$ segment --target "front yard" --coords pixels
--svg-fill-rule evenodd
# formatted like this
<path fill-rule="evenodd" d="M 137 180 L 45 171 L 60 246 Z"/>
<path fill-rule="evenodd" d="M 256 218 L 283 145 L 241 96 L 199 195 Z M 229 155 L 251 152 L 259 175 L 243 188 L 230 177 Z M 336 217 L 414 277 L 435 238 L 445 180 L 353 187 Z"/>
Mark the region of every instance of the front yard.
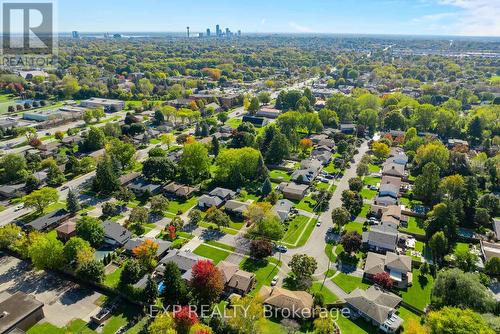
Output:
<path fill-rule="evenodd" d="M 315 220 L 311 219 L 308 217 L 300 215 L 297 215 L 294 219 L 289 222 L 288 229 L 282 239 L 282 241 L 291 245 L 295 245 L 298 242 L 302 232 L 307 236 L 306 241 L 309 236 L 314 228 L 315 224 Z"/>
<path fill-rule="evenodd" d="M 270 286 L 272 279 L 278 274 L 280 265 L 281 265 L 277 260 L 273 258 L 269 258 L 266 260 L 259 260 L 251 258 L 245 258 L 240 264 L 240 268 L 243 270 L 254 273 L 256 276 L 257 283 L 254 289 L 250 294 L 255 295 L 260 289 L 263 285 Z"/>
<path fill-rule="evenodd" d="M 370 285 L 365 283 L 364 283 L 362 278 L 353 276 L 340 272 L 338 275 L 332 278 L 332 281 L 336 284 L 343 290 L 347 293 L 353 292 L 356 288 L 360 288 L 364 290 L 368 289 Z"/>
<path fill-rule="evenodd" d="M 231 254 L 229 253 L 231 252 L 220 249 L 212 247 L 206 244 L 202 244 L 196 248 L 193 252 L 193 253 L 206 258 L 210 259 L 216 264 L 225 259 Z"/>

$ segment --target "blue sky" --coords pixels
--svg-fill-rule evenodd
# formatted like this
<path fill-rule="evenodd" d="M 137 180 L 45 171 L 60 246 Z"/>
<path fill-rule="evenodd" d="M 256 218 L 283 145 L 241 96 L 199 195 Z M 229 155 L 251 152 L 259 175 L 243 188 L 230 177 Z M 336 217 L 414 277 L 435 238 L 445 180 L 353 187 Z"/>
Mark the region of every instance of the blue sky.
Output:
<path fill-rule="evenodd" d="M 240 29 L 244 32 L 349 33 L 394 34 L 500 36 L 500 0 L 300 0 L 230 0 L 190 0 L 186 1 L 166 0 L 57 0 L 58 31 L 64 32 L 75 30 L 86 32 L 120 31 L 155 32 L 184 31 L 186 26 L 190 26 L 193 32 L 204 31 L 209 26 L 213 32 L 217 23 L 223 28 L 228 27 L 233 31 Z"/>

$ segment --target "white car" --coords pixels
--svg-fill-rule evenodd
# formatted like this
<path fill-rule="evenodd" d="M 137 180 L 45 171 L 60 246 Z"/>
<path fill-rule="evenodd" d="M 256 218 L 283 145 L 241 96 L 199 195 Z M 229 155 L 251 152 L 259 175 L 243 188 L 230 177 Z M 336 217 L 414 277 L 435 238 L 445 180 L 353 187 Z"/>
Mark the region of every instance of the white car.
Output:
<path fill-rule="evenodd" d="M 318 221 L 316 224 L 317 227 L 320 227 L 321 225 L 321 221 Z"/>
<path fill-rule="evenodd" d="M 280 277 L 276 276 L 272 279 L 271 284 L 271 286 L 275 286 L 278 282 L 279 278 Z"/>

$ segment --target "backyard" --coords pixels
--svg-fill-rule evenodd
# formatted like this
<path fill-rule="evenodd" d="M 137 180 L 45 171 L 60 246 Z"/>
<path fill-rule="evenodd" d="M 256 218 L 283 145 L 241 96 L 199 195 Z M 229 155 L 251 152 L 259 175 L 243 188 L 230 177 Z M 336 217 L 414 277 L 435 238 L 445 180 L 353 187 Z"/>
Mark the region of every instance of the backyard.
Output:
<path fill-rule="evenodd" d="M 427 275 L 420 277 L 420 270 L 416 268 L 412 270 L 413 278 L 413 282 L 412 286 L 405 291 L 402 292 L 402 297 L 405 302 L 413 306 L 418 309 L 423 310 L 430 302 L 430 297 L 433 284 L 434 280 L 431 275 Z"/>

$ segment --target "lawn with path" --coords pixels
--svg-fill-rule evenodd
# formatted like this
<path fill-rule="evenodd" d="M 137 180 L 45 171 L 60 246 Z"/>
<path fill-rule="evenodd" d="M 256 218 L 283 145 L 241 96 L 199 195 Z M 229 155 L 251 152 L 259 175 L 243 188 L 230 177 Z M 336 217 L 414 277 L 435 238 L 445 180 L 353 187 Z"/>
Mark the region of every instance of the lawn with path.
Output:
<path fill-rule="evenodd" d="M 225 259 L 230 255 L 230 252 L 228 251 L 217 248 L 211 247 L 210 245 L 204 244 L 199 245 L 196 249 L 192 252 L 200 256 L 210 259 L 216 264 Z"/>

